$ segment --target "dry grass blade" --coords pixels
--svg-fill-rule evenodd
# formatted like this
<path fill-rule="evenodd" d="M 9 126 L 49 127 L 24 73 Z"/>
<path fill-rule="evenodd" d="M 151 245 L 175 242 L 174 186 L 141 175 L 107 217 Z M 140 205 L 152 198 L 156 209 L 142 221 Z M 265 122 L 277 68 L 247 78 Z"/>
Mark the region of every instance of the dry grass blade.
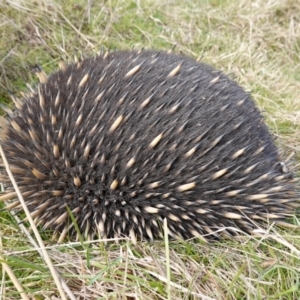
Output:
<path fill-rule="evenodd" d="M 166 265 L 167 271 L 166 269 L 167 277 L 167 288 L 168 300 L 172 299 L 171 298 L 171 282 L 170 265 L 170 254 L 168 232 L 168 228 L 167 219 L 165 218 L 163 222 L 164 230 L 164 237 L 166 256 Z"/>
<path fill-rule="evenodd" d="M 36 227 L 28 209 L 21 193 L 19 190 L 17 185 L 11 172 L 9 168 L 9 166 L 2 148 L 0 144 L 0 153 L 7 172 L 15 190 L 18 196 L 18 198 L 26 215 L 28 220 L 37 240 L 41 250 L 46 263 L 49 268 L 57 287 L 61 297 L 63 300 L 67 300 L 67 298 L 62 287 L 62 286 L 58 273 L 54 267 L 52 262 L 45 248 L 44 242 L 41 238 L 37 228 Z M 75 300 L 75 296 L 73 299 Z"/>
<path fill-rule="evenodd" d="M 29 300 L 29 297 L 25 294 L 24 289 L 21 285 L 17 278 L 10 267 L 5 261 L 6 261 L 4 257 L 0 254 L 0 258 L 3 269 L 3 272 L 6 272 L 14 285 L 16 289 L 20 294 L 20 297 L 24 300 Z M 0 252 L 2 252 L 2 240 L 0 236 Z"/>

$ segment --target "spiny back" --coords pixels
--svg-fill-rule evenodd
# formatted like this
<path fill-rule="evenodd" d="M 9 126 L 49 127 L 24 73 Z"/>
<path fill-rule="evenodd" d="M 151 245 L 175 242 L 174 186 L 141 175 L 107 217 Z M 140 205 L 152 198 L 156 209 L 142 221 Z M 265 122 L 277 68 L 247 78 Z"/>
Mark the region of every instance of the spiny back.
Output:
<path fill-rule="evenodd" d="M 161 236 L 161 222 L 166 217 L 171 235 L 178 235 L 184 238 L 206 234 L 225 227 L 237 227 L 248 232 L 253 228 L 253 220 L 282 220 L 299 205 L 299 197 L 291 174 L 283 172 L 276 148 L 260 114 L 249 95 L 237 84 L 219 71 L 184 56 L 150 51 L 118 51 L 90 58 L 62 68 L 47 79 L 41 75 L 42 81 L 36 92 L 30 94 L 20 103 L 5 127 L 6 133 L 1 142 L 20 188 L 33 215 L 45 227 L 63 233 L 61 239 L 68 233 L 74 233 L 74 226 L 68 217 L 67 206 L 72 211 L 82 233 L 90 235 L 97 233 L 104 237 L 130 236 L 135 242 L 137 236 L 152 239 Z M 226 234 L 234 234 L 235 230 L 229 229 L 222 232 Z M 13 198 L 4 195 L 2 199 Z"/>

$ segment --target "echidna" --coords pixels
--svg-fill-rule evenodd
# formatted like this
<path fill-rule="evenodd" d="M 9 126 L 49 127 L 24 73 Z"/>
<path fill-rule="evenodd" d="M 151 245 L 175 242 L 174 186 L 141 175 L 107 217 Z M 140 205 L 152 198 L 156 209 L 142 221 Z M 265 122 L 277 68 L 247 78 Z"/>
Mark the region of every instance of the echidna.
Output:
<path fill-rule="evenodd" d="M 21 99 L 15 99 L 16 108 L 2 123 L 4 131 L 0 141 L 20 190 L 36 222 L 45 228 L 61 234 L 60 240 L 67 235 L 76 235 L 75 226 L 70 217 L 70 210 L 75 218 L 81 233 L 91 238 L 96 234 L 104 238 L 128 236 L 135 242 L 137 238 L 154 239 L 162 236 L 162 222 L 166 217 L 170 235 L 186 239 L 196 236 L 218 237 L 222 234 L 231 236 L 236 234 L 235 228 L 251 233 L 257 221 L 274 221 L 282 223 L 300 205 L 299 194 L 292 174 L 283 170 L 276 147 L 259 111 L 250 96 L 236 83 L 220 72 L 207 65 L 181 55 L 150 51 L 116 51 L 81 60 L 69 65 L 62 64 L 60 70 L 48 77 L 41 71 L 37 72 L 41 81 L 36 91 L 32 91 Z M 0 199 L 5 200 L 14 199 L 17 195 L 9 188 Z M 0 179 L 9 187 L 8 177 L 2 174 Z M 18 202 L 13 202 L 8 208 L 20 206 Z"/>

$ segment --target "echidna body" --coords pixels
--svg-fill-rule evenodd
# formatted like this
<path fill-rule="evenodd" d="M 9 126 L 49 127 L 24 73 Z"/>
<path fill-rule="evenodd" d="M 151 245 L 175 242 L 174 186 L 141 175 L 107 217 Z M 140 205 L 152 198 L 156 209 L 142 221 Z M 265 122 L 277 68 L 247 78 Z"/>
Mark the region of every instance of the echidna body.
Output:
<path fill-rule="evenodd" d="M 69 215 L 67 206 L 74 216 L 81 232 L 90 237 L 96 234 L 103 238 L 130 236 L 134 242 L 138 238 L 154 239 L 162 236 L 162 222 L 166 218 L 170 234 L 184 238 L 206 235 L 216 237 L 221 233 L 234 236 L 236 227 L 250 233 L 256 221 L 282 221 L 299 206 L 299 195 L 296 189 L 292 174 L 284 172 L 271 136 L 251 98 L 240 86 L 219 71 L 181 55 L 147 51 L 118 51 L 86 59 L 70 65 L 62 65 L 61 69 L 48 78 L 39 72 L 41 82 L 36 90 L 20 100 L 15 100 L 17 107 L 3 125 L 5 132 L 0 141 L 18 185 L 36 222 L 45 228 L 61 234 L 61 240 L 67 235 L 77 234 Z M 4 200 L 16 197 L 10 188 L 0 199 Z M 2 174 L 2 180 L 9 185 L 7 176 Z"/>

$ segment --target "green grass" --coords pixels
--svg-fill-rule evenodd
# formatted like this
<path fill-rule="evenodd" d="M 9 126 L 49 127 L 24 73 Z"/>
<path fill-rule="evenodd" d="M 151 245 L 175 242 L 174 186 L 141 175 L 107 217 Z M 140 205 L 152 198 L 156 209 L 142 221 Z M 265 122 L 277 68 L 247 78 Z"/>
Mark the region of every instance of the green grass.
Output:
<path fill-rule="evenodd" d="M 38 80 L 29 71 L 29 66 L 39 64 L 47 73 L 54 72 L 60 59 L 73 60 L 74 54 L 87 55 L 100 51 L 101 47 L 114 49 L 149 48 L 169 50 L 176 44 L 176 50 L 209 63 L 233 77 L 247 90 L 251 91 L 255 101 L 262 111 L 284 157 L 292 156 L 296 165 L 300 158 L 300 103 L 299 99 L 300 81 L 300 2 L 291 0 L 276 0 L 272 1 L 254 0 L 173 1 L 159 0 L 56 1 L 4 0 L 0 4 L 0 102 L 12 105 L 7 90 L 17 93 L 28 90 L 26 84 L 35 85 Z M 49 232 L 42 232 L 50 258 L 76 299 L 252 299 L 300 299 L 299 269 L 300 261 L 300 231 L 272 228 L 260 236 L 242 237 L 238 240 L 225 240 L 206 245 L 197 240 L 187 241 L 169 241 L 167 257 L 164 241 L 157 241 L 153 243 L 139 243 L 136 247 L 127 241 L 122 241 L 120 245 L 82 242 L 57 245 L 51 241 Z M 0 211 L 0 261 L 5 262 L 25 290 L 28 299 L 61 299 L 55 282 L 47 266 L 36 249 L 9 213 Z M 0 290 L 2 299 L 21 299 L 15 284 L 8 275 L 8 270 L 3 263 Z M 295 218 L 294 224 L 300 221 Z"/>

